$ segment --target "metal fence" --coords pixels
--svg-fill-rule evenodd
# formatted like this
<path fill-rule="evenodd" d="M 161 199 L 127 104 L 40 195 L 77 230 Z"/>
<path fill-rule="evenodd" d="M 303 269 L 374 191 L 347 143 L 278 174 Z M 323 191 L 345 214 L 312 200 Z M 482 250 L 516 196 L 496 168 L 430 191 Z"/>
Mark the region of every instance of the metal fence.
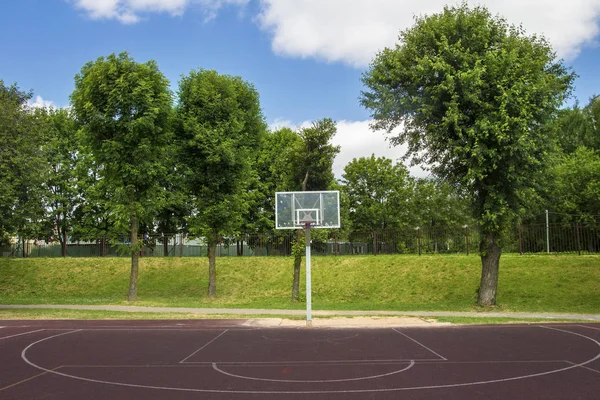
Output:
<path fill-rule="evenodd" d="M 430 228 L 360 232 L 352 232 L 343 236 L 336 232 L 330 232 L 325 239 L 313 238 L 311 247 L 313 255 L 442 254 L 469 254 L 478 252 L 480 236 L 478 231 L 470 228 Z M 555 253 L 596 254 L 600 253 L 600 226 L 594 226 L 554 224 L 548 225 L 519 225 L 502 244 L 503 253 Z M 288 256 L 292 254 L 296 236 L 294 231 L 269 235 L 263 234 L 247 234 L 221 239 L 217 246 L 216 253 L 217 257 L 260 256 Z M 208 246 L 201 240 L 189 238 L 180 234 L 175 235 L 147 236 L 139 238 L 144 244 L 140 257 L 199 257 L 208 255 Z M 127 242 L 117 243 L 102 239 L 92 241 L 68 243 L 64 249 L 68 257 L 130 256 L 127 250 Z M 63 255 L 63 247 L 57 243 L 42 243 L 34 241 L 20 241 L 20 242 L 0 249 L 3 257 L 59 257 Z"/>

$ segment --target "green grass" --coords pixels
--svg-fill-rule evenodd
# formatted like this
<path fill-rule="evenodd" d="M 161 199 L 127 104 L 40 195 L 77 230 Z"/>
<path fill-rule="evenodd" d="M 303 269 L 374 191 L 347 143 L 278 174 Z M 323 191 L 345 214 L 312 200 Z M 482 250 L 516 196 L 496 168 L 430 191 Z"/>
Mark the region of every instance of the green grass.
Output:
<path fill-rule="evenodd" d="M 376 256 L 328 257 L 313 257 L 313 309 L 345 310 L 466 311 L 481 310 L 474 305 L 480 274 L 480 260 L 478 256 L 451 255 L 422 256 L 402 255 L 380 255 Z M 217 299 L 211 300 L 206 297 L 208 264 L 206 258 L 141 258 L 140 265 L 138 300 L 135 305 L 150 306 L 302 309 L 305 303 L 290 302 L 293 258 L 263 257 L 217 258 Z M 7 259 L 0 259 L 0 304 L 125 304 L 129 279 L 129 260 L 125 258 L 51 258 Z M 496 311 L 600 313 L 600 256 L 539 255 L 531 256 L 503 255 L 500 262 L 500 279 Z M 301 277 L 301 293 L 305 289 Z"/>
<path fill-rule="evenodd" d="M 165 312 L 128 312 L 93 310 L 48 309 L 0 309 L 0 321 L 3 320 L 191 320 L 214 319 L 248 319 L 249 315 L 225 314 L 207 314 L 187 313 Z M 304 320 L 305 316 L 273 315 L 252 315 L 251 318 L 283 318 L 297 320 Z"/>

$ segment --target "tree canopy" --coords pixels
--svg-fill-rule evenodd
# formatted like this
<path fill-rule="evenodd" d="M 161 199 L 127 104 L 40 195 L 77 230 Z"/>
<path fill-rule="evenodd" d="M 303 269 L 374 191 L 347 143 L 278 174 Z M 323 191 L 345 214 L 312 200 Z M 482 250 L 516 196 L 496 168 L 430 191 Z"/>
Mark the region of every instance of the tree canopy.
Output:
<path fill-rule="evenodd" d="M 242 224 L 242 217 L 248 206 L 245 200 L 245 191 L 251 183 L 251 157 L 258 148 L 266 128 L 260 106 L 258 93 L 252 85 L 237 77 L 219 74 L 211 70 L 197 70 L 182 78 L 179 89 L 179 102 L 175 132 L 180 146 L 186 192 L 189 196 L 192 213 L 188 221 L 191 233 L 205 238 L 209 246 L 209 297 L 216 297 L 216 268 L 214 251 L 221 236 L 235 234 Z"/>
<path fill-rule="evenodd" d="M 171 95 L 168 81 L 159 70 L 155 62 L 137 63 L 125 52 L 118 55 L 112 54 L 87 63 L 75 78 L 75 89 L 71 96 L 73 111 L 81 128 L 81 133 L 85 144 L 89 146 L 95 160 L 100 166 L 100 177 L 106 181 L 105 187 L 109 194 L 107 205 L 116 233 L 130 232 L 132 265 L 129 300 L 135 300 L 137 295 L 138 235 L 140 221 L 148 221 L 160 207 L 162 197 L 158 178 L 164 173 L 165 167 L 162 163 L 162 151 L 168 140 L 167 124 L 171 108 Z"/>
<path fill-rule="evenodd" d="M 497 242 L 504 226 L 516 213 L 523 193 L 542 168 L 548 149 L 543 127 L 555 117 L 558 108 L 569 94 L 574 76 L 556 57 L 545 38 L 538 36 L 528 36 L 522 27 L 508 24 L 505 19 L 493 15 L 484 7 L 470 7 L 464 4 L 446 8 L 440 13 L 416 18 L 414 26 L 401 32 L 399 42 L 394 49 L 386 49 L 379 53 L 363 77 L 367 90 L 362 93 L 361 103 L 372 111 L 374 129 L 390 130 L 401 126 L 401 133 L 393 139 L 394 144 L 408 144 L 407 156 L 415 162 L 427 162 L 435 175 L 462 188 L 471 196 L 472 209 L 484 233 L 481 247 L 483 268 L 479 302 L 483 304 L 494 304 L 497 284 L 497 271 L 500 252 Z"/>

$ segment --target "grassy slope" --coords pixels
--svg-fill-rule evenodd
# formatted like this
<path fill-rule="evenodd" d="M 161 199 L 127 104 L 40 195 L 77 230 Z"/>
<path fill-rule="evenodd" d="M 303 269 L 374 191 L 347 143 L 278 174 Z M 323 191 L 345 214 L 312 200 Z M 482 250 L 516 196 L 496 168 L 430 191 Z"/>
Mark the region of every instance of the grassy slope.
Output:
<path fill-rule="evenodd" d="M 480 262 L 478 256 L 398 256 L 313 257 L 313 309 L 446 310 L 473 310 L 480 273 Z M 137 305 L 200 307 L 303 308 L 304 304 L 290 303 L 293 260 L 289 258 L 248 258 L 218 258 L 217 263 L 217 281 L 218 299 L 212 301 L 206 298 L 207 278 L 207 260 L 203 258 L 141 258 L 138 298 Z M 129 260 L 125 258 L 53 258 L 49 259 L 0 259 L 0 304 L 125 304 L 129 275 Z M 501 261 L 498 302 L 500 310 L 520 311 L 600 313 L 600 256 L 563 256 L 543 255 L 529 256 L 503 255 Z"/>

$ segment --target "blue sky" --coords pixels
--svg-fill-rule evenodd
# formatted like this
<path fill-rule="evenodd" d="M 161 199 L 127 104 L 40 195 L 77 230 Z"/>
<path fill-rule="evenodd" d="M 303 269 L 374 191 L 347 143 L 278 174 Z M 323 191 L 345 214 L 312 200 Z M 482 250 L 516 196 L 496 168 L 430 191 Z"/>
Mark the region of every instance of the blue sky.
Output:
<path fill-rule="evenodd" d="M 221 73 L 238 75 L 255 85 L 261 96 L 261 103 L 268 124 L 298 126 L 327 116 L 338 121 L 338 134 L 335 141 L 342 146 L 342 154 L 337 158 L 335 167 L 338 178 L 344 165 L 354 157 L 375 155 L 396 158 L 402 154 L 402 148 L 389 149 L 382 133 L 369 131 L 369 113 L 358 104 L 361 87 L 360 76 L 378 50 L 394 44 L 399 30 L 411 26 L 413 14 L 438 12 L 447 1 L 436 0 L 19 0 L 0 2 L 0 34 L 3 38 L 0 62 L 0 78 L 9 84 L 15 82 L 23 89 L 33 89 L 38 104 L 68 105 L 74 76 L 86 62 L 114 52 L 128 51 L 139 63 L 154 58 L 176 92 L 179 76 L 197 68 L 214 69 Z M 522 23 L 529 32 L 546 35 L 558 53 L 580 76 L 576 82 L 575 97 L 584 105 L 591 95 L 600 93 L 600 0 L 506 0 L 500 5 L 490 0 L 481 2 L 513 23 Z"/>

